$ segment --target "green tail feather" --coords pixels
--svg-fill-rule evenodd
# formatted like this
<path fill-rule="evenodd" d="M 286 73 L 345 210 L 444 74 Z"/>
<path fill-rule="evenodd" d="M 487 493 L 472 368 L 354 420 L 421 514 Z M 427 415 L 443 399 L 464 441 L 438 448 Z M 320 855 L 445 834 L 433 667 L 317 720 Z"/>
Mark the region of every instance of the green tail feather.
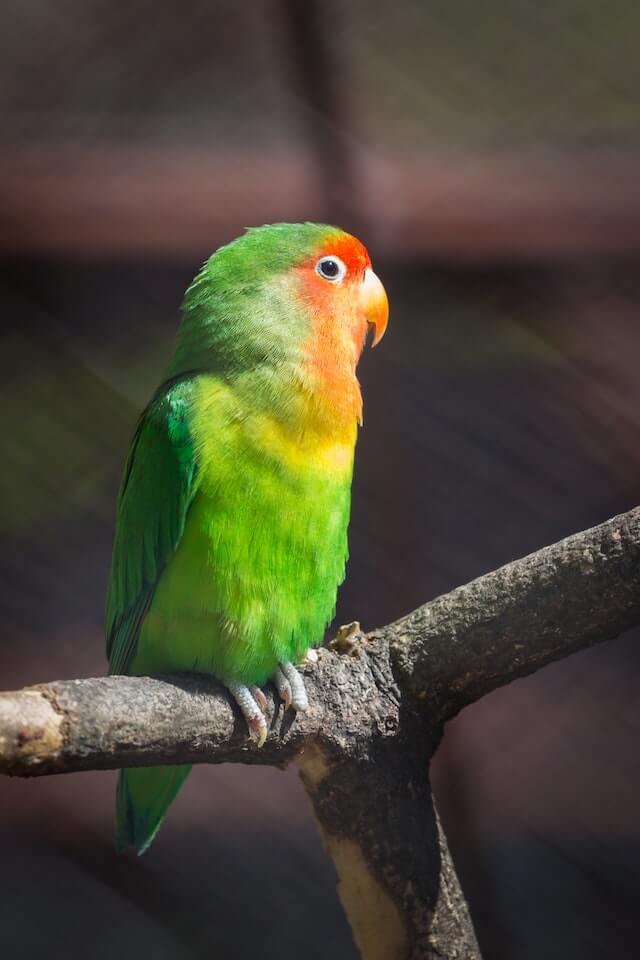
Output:
<path fill-rule="evenodd" d="M 149 847 L 162 823 L 168 809 L 178 792 L 190 770 L 190 765 L 122 769 L 119 773 L 116 800 L 116 843 L 119 853 L 129 847 L 134 847 L 140 856 Z"/>

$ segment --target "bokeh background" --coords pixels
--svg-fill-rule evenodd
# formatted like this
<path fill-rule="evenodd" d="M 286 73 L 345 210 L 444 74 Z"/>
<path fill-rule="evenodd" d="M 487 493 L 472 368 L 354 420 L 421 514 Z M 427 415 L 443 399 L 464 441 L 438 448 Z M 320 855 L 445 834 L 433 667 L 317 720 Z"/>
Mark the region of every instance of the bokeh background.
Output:
<path fill-rule="evenodd" d="M 634 505 L 640 498 L 639 260 L 640 256 L 640 6 L 632 0 L 560 0 L 372 2 L 162 0 L 3 0 L 0 40 L 0 378 L 1 668 L 3 687 L 105 672 L 101 623 L 119 472 L 135 420 L 170 355 L 181 294 L 203 258 L 250 223 L 313 218 L 338 223 L 365 238 L 389 292 L 392 314 L 387 338 L 361 365 L 366 423 L 358 447 L 348 579 L 340 594 L 338 620 L 377 626 L 476 575 Z M 142 859 L 115 856 L 112 841 L 113 773 L 0 782 L 0 926 L 3 958 L 194 958 L 298 955 L 353 960 L 356 955 L 305 795 L 293 773 L 235 767 L 195 769 L 151 851 Z M 486 960 L 636 959 L 640 886 L 639 650 L 636 636 L 630 635 L 562 662 L 488 697 L 449 725 L 432 773 L 443 818 Z"/>

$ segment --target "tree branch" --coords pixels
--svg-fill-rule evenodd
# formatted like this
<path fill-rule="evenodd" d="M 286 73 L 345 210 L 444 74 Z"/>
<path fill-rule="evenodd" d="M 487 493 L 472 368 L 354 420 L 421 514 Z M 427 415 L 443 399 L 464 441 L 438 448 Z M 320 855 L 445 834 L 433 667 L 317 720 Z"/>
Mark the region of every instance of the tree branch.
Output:
<path fill-rule="evenodd" d="M 640 507 L 507 565 L 431 601 L 400 620 L 370 635 L 389 641 L 393 663 L 403 694 L 425 702 L 438 720 L 446 720 L 497 687 L 534 672 L 549 663 L 595 643 L 611 639 L 640 622 Z"/>
<path fill-rule="evenodd" d="M 303 667 L 310 704 L 308 713 L 294 717 L 269 698 L 272 730 L 261 751 L 247 740 L 245 726 L 220 684 L 204 676 L 114 677 L 54 682 L 0 695 L 0 773 L 21 776 L 166 763 L 235 762 L 298 766 L 338 873 L 338 890 L 365 960 L 480 958 L 471 923 L 431 798 L 426 769 L 441 736 L 443 722 L 486 693 L 583 647 L 612 637 L 640 622 L 640 507 L 508 565 L 436 599 L 389 626 L 365 635 L 355 630 L 319 652 L 318 662 Z"/>

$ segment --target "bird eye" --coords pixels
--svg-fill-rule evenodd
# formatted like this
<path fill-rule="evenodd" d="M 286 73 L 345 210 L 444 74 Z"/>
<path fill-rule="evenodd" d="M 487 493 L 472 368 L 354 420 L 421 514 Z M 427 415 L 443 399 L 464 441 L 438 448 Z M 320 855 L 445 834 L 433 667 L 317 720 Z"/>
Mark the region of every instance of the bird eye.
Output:
<path fill-rule="evenodd" d="M 340 258 L 329 255 L 321 258 L 316 264 L 316 272 L 323 278 L 331 282 L 336 283 L 342 280 L 346 273 L 346 266 Z"/>

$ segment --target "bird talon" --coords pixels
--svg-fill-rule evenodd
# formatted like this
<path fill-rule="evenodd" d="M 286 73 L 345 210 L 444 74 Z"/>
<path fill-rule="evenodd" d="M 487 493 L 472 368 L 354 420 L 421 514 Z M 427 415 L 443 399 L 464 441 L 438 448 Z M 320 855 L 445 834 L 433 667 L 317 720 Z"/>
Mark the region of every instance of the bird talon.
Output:
<path fill-rule="evenodd" d="M 262 711 L 259 699 L 256 695 L 256 688 L 250 689 L 244 684 L 229 682 L 227 687 L 240 709 L 249 729 L 250 739 L 257 743 L 258 748 L 262 747 L 266 741 L 268 730 L 266 717 Z M 266 706 L 267 701 L 263 693 L 259 692 Z"/>
<path fill-rule="evenodd" d="M 255 686 L 250 688 L 251 693 L 263 713 L 266 713 L 268 706 L 268 702 L 266 697 L 263 691 L 258 687 Z"/>
<path fill-rule="evenodd" d="M 264 716 L 260 715 L 247 719 L 250 735 L 250 739 L 255 742 L 258 748 L 262 748 L 266 740 L 268 732 L 267 725 Z"/>
<path fill-rule="evenodd" d="M 274 672 L 273 677 L 273 681 L 278 693 L 278 695 L 283 702 L 285 712 L 289 709 L 292 703 L 293 696 L 291 687 L 292 686 L 279 665 Z"/>

